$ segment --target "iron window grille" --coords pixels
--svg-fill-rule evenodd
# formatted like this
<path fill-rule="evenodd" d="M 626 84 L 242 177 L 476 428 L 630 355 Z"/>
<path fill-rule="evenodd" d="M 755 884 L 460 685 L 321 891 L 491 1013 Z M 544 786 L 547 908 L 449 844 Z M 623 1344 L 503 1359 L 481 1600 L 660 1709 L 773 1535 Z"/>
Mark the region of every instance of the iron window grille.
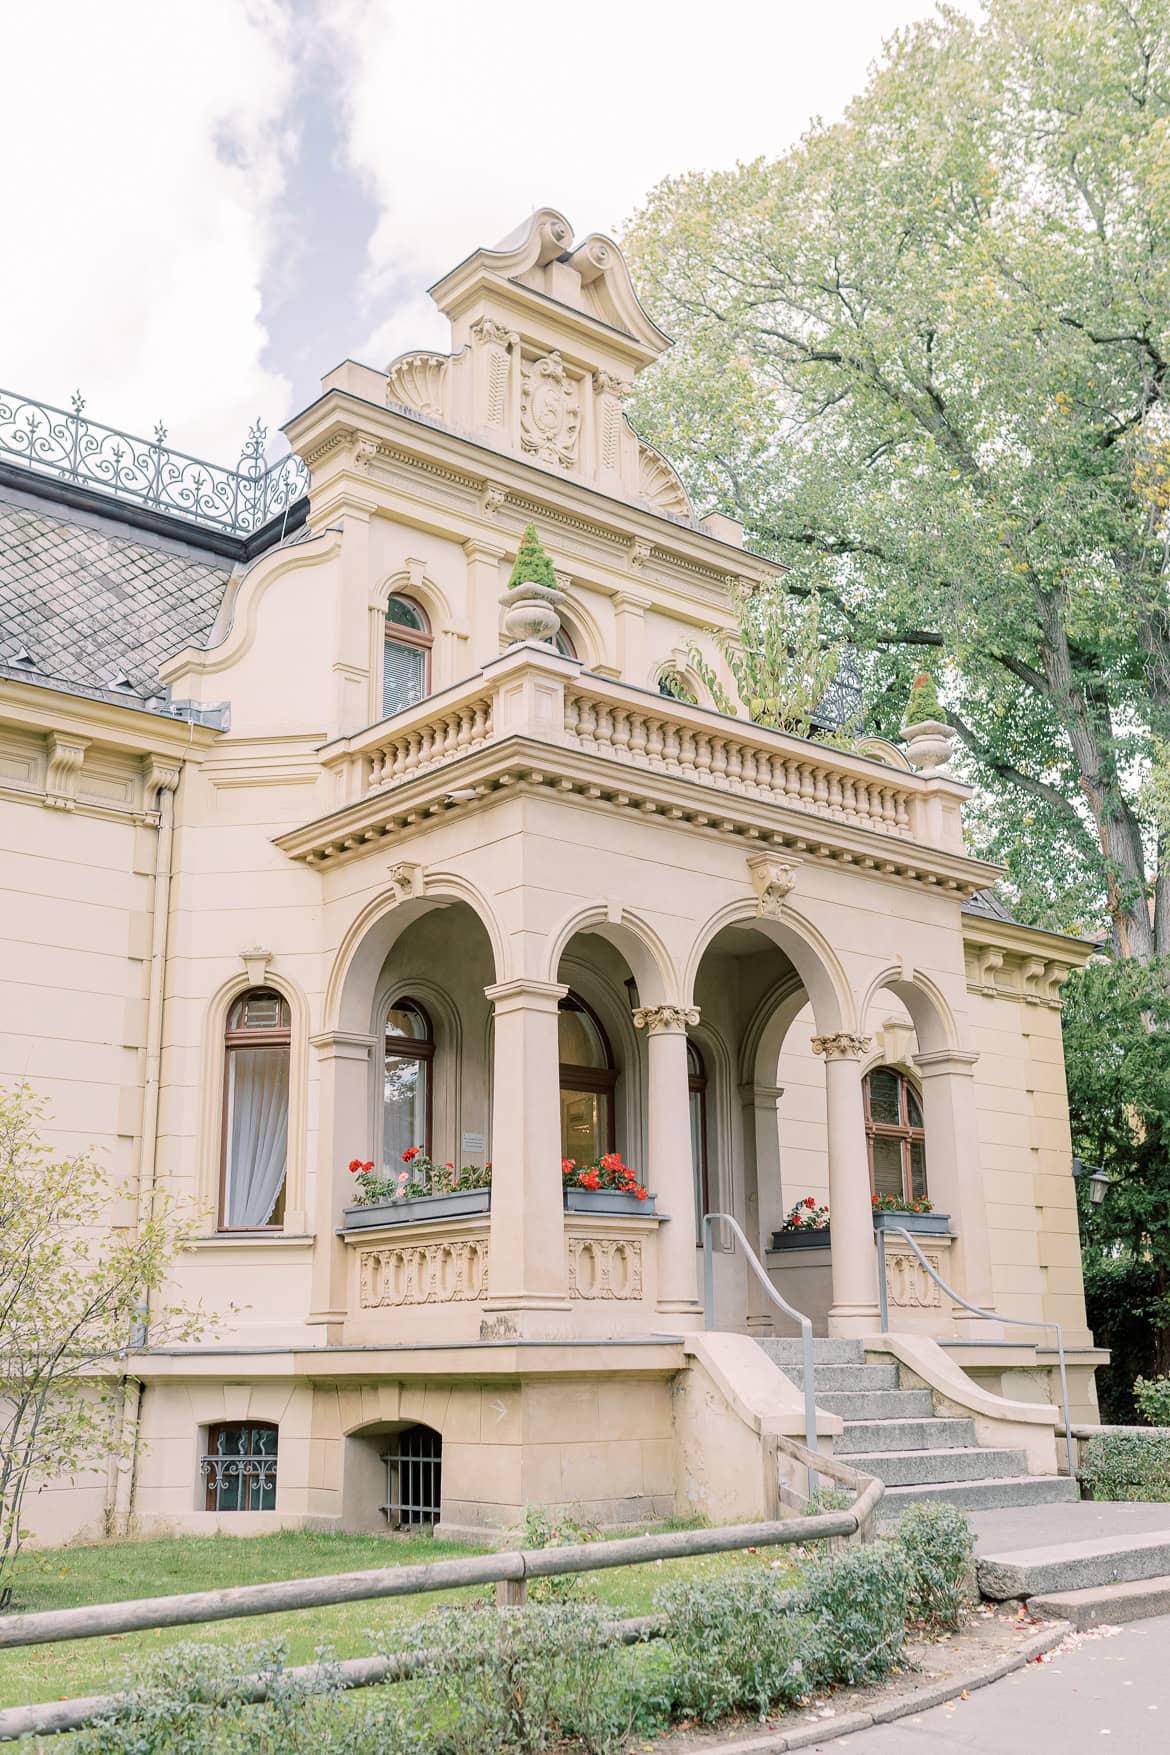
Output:
<path fill-rule="evenodd" d="M 390 1528 L 396 1529 L 434 1525 L 440 1517 L 442 1440 L 440 1434 L 428 1427 L 417 1425 L 392 1436 L 390 1449 L 382 1457 L 387 1469 L 387 1502 L 382 1508 Z"/>
<path fill-rule="evenodd" d="M 219 1512 L 276 1510 L 278 1428 L 269 1423 L 219 1423 L 208 1430 L 208 1452 L 201 1458 L 201 1472 L 206 1484 L 206 1509 Z"/>

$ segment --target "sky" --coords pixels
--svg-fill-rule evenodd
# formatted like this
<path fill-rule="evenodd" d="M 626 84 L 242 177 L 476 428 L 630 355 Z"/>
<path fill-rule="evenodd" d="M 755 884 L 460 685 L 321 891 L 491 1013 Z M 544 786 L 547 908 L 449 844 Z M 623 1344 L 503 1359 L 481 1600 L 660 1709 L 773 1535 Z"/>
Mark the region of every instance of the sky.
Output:
<path fill-rule="evenodd" d="M 537 206 L 559 208 L 579 235 L 619 230 L 663 176 L 781 154 L 816 116 L 837 117 L 892 31 L 932 12 L 932 0 L 680 0 L 593 0 L 572 7 L 540 0 L 112 0 L 57 0 L 50 6 L 0 0 L 0 60 L 5 76 L 5 171 L 0 180 L 0 234 L 8 244 L 0 280 L 0 387 L 61 406 L 80 390 L 88 417 L 141 434 L 164 423 L 171 446 L 231 464 L 257 417 L 276 435 L 280 424 L 318 394 L 320 377 L 346 356 L 380 367 L 409 347 L 446 347 L 446 330 L 424 289 L 476 247 L 495 244 Z"/>

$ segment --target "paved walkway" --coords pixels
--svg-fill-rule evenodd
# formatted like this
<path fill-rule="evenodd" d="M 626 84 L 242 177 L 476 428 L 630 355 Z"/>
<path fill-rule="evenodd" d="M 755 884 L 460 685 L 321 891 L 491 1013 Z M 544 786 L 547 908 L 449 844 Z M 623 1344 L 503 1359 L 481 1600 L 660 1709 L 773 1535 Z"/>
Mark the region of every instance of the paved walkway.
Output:
<path fill-rule="evenodd" d="M 1084 1501 L 966 1513 L 975 1535 L 977 1554 L 997 1554 L 1062 1544 L 1170 1530 L 1170 1504 Z"/>
<path fill-rule="evenodd" d="M 1030 1755 L 1163 1755 L 1170 1749 L 1170 1616 L 1124 1626 L 1116 1634 L 1087 1636 L 1074 1649 L 1057 1653 L 1048 1664 L 1033 1664 L 959 1702 L 812 1747 L 829 1755 Z"/>

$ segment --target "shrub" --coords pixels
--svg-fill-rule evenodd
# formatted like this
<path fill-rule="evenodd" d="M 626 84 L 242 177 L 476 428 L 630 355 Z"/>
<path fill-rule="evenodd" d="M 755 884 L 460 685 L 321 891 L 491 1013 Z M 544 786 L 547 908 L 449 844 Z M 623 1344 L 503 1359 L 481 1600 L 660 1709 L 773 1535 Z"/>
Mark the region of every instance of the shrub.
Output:
<path fill-rule="evenodd" d="M 381 1712 L 381 1726 L 393 1734 L 369 1748 L 412 1751 L 419 1755 L 534 1755 L 563 1734 L 592 1755 L 619 1749 L 629 1735 L 633 1714 L 633 1677 L 613 1624 L 596 1608 L 580 1605 L 531 1603 L 523 1609 L 496 1610 L 484 1608 L 440 1610 L 411 1625 L 408 1643 L 396 1647 L 417 1662 L 415 1679 L 395 1686 Z"/>
<path fill-rule="evenodd" d="M 550 558 L 540 542 L 534 524 L 529 523 L 525 529 L 508 583 L 511 590 L 525 584 L 533 583 L 550 588 L 556 588 L 555 572 Z"/>
<path fill-rule="evenodd" d="M 1151 1379 L 1138 1376 L 1133 1385 L 1134 1400 L 1144 1419 L 1155 1427 L 1170 1427 L 1170 1374 Z"/>
<path fill-rule="evenodd" d="M 523 1526 L 517 1537 L 517 1545 L 525 1549 L 540 1549 L 570 1545 L 587 1544 L 599 1540 L 598 1526 L 579 1521 L 568 1513 L 556 1513 L 540 1506 L 530 1506 L 526 1508 Z M 529 1603 L 594 1601 L 597 1593 L 578 1573 L 550 1577 L 530 1579 L 528 1586 Z M 495 1587 L 489 1587 L 493 1597 Z"/>
<path fill-rule="evenodd" d="M 1170 1501 L 1170 1433 L 1110 1431 L 1089 1440 L 1082 1457 L 1079 1477 L 1094 1499 L 1159 1502 Z"/>
<path fill-rule="evenodd" d="M 814 1563 L 799 1603 L 814 1631 L 811 1661 L 815 1684 L 840 1682 L 849 1684 L 878 1679 L 901 1653 L 912 1586 L 911 1570 L 903 1550 L 895 1543 L 882 1542 L 846 1548 L 831 1558 Z"/>
<path fill-rule="evenodd" d="M 749 1710 L 762 1717 L 777 1704 L 796 1700 L 809 1692 L 808 1662 L 813 1641 L 811 1623 L 791 1608 L 792 1593 L 784 1588 L 769 1569 L 753 1564 L 714 1578 L 676 1583 L 659 1594 L 656 1605 L 668 1618 L 669 1690 L 676 1714 L 710 1721 L 736 1710 Z"/>
<path fill-rule="evenodd" d="M 933 679 L 925 670 L 914 677 L 902 722 L 904 726 L 930 721 L 944 721 L 945 717 Z"/>
<path fill-rule="evenodd" d="M 909 1613 L 941 1631 L 958 1629 L 973 1565 L 974 1539 L 966 1519 L 956 1507 L 944 1504 L 912 1504 L 899 1520 L 895 1539 L 910 1568 Z"/>

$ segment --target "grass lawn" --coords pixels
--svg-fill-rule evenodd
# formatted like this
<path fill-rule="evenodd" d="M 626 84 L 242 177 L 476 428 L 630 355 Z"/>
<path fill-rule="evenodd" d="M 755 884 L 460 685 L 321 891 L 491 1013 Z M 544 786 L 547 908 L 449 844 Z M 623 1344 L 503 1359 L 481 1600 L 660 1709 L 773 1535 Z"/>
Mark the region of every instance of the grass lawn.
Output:
<path fill-rule="evenodd" d="M 115 1542 L 28 1552 L 24 1557 L 12 1612 L 31 1612 L 465 1556 L 486 1550 L 422 1537 L 370 1536 L 284 1531 L 261 1537 L 216 1536 Z M 365 1656 L 370 1651 L 366 1630 L 391 1628 L 443 1602 L 456 1602 L 484 1594 L 480 1589 L 359 1603 L 193 1626 L 0 1651 L 0 1707 L 116 1690 L 142 1654 L 184 1642 L 241 1644 L 286 1639 L 291 1664 L 311 1661 L 320 1646 L 330 1646 L 337 1657 Z M 747 1555 L 729 1554 L 616 1569 L 584 1575 L 584 1581 L 619 1617 L 651 1613 L 655 1593 L 671 1578 L 705 1576 L 743 1563 Z M 785 1550 L 762 1550 L 754 1557 L 759 1564 L 788 1563 Z"/>

